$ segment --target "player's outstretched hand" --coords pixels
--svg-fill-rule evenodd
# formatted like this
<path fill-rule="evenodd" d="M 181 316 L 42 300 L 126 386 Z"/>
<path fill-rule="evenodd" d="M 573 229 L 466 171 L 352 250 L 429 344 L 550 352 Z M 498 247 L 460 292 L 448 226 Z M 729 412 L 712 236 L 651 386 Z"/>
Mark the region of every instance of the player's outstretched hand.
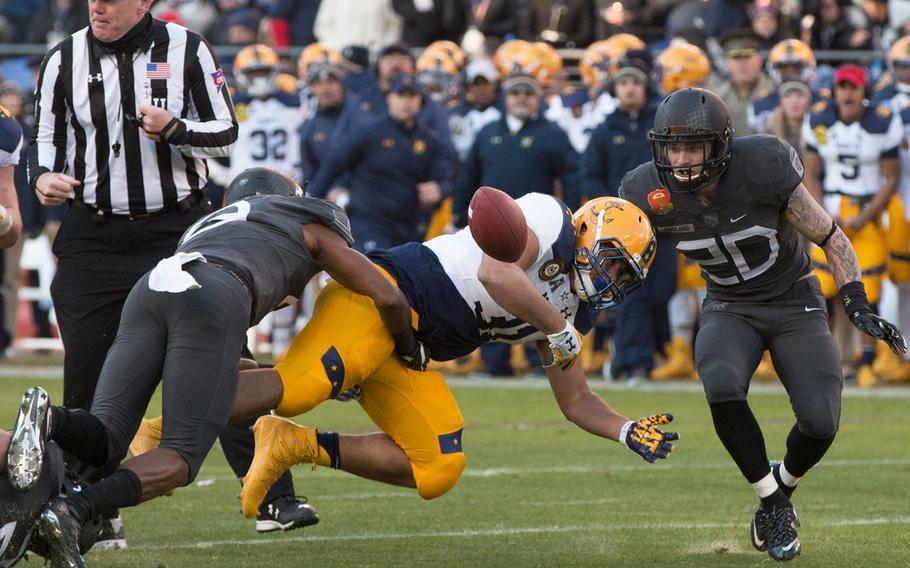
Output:
<path fill-rule="evenodd" d="M 678 440 L 680 435 L 676 432 L 663 432 L 656 426 L 668 424 L 673 420 L 673 415 L 664 413 L 642 418 L 637 421 L 629 421 L 623 427 L 619 441 L 651 464 L 660 459 L 668 458 L 674 447 L 673 441 Z"/>
<path fill-rule="evenodd" d="M 877 339 L 884 341 L 893 352 L 898 355 L 904 354 L 907 350 L 906 340 L 900 330 L 893 324 L 870 311 L 860 311 L 855 313 L 852 319 L 853 324 L 861 331 L 866 334 Z"/>

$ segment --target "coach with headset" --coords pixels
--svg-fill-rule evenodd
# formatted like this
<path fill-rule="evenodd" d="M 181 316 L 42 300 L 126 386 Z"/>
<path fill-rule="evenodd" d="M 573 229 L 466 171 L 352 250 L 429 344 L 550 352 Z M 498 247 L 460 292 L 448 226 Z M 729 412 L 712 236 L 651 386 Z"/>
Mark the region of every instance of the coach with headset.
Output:
<path fill-rule="evenodd" d="M 647 133 L 653 126 L 658 101 L 651 84 L 651 58 L 648 50 L 629 50 L 619 63 L 618 68 L 611 78 L 610 92 L 617 100 L 618 107 L 593 131 L 589 144 L 582 157 L 583 191 L 588 199 L 604 196 L 616 196 L 624 174 L 652 159 Z M 658 235 L 658 245 L 653 267 L 641 288 L 630 295 L 615 311 L 613 339 L 615 346 L 611 360 L 611 374 L 615 379 L 642 380 L 648 379 L 654 366 L 653 353 L 670 340 L 667 304 L 676 287 L 676 257 L 673 247 Z"/>
<path fill-rule="evenodd" d="M 207 178 L 206 158 L 229 156 L 239 129 L 223 74 L 210 46 L 201 36 L 175 24 L 154 20 L 148 12 L 152 0 L 88 1 L 90 26 L 72 34 L 47 52 L 41 67 L 37 87 L 35 127 L 28 152 L 29 182 L 43 205 L 71 204 L 52 248 L 59 261 L 51 291 L 64 347 L 64 405 L 89 410 L 104 358 L 116 335 L 123 305 L 134 283 L 162 259 L 173 254 L 182 232 L 211 209 L 203 191 Z"/>

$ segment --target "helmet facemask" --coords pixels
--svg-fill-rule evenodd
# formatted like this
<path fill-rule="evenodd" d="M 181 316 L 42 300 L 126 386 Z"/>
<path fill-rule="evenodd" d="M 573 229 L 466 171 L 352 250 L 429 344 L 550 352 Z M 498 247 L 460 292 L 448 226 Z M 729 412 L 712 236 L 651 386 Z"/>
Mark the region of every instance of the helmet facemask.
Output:
<path fill-rule="evenodd" d="M 662 184 L 673 192 L 695 192 L 725 171 L 730 156 L 729 137 L 717 132 L 690 133 L 689 129 L 683 126 L 672 126 L 659 133 L 656 128 L 649 133 L 652 154 L 659 178 Z M 688 149 L 689 145 L 700 145 L 702 157 L 700 162 L 675 165 L 671 163 L 669 152 L 671 145 L 682 144 Z"/>

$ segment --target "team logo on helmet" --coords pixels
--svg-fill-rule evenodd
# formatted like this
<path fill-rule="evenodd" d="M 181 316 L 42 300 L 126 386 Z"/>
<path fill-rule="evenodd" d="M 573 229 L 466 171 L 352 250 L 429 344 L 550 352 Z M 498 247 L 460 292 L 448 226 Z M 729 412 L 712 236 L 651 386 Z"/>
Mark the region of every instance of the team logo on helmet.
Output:
<path fill-rule="evenodd" d="M 661 215 L 670 212 L 674 207 L 671 201 L 670 190 L 662 189 L 657 189 L 648 194 L 647 199 L 652 210 L 656 213 Z"/>

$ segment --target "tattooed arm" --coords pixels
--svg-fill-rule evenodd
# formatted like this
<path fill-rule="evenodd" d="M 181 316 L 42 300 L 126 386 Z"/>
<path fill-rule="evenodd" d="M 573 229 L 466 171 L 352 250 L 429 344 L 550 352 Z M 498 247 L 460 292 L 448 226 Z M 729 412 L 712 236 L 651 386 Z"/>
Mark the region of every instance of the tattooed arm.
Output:
<path fill-rule="evenodd" d="M 801 183 L 794 191 L 789 200 L 785 215 L 788 221 L 802 234 L 816 244 L 822 243 L 831 231 L 833 222 L 831 217 L 813 198 L 805 186 Z M 840 287 L 849 282 L 861 280 L 861 271 L 853 246 L 838 226 L 822 248 L 823 248 L 836 283 Z"/>

